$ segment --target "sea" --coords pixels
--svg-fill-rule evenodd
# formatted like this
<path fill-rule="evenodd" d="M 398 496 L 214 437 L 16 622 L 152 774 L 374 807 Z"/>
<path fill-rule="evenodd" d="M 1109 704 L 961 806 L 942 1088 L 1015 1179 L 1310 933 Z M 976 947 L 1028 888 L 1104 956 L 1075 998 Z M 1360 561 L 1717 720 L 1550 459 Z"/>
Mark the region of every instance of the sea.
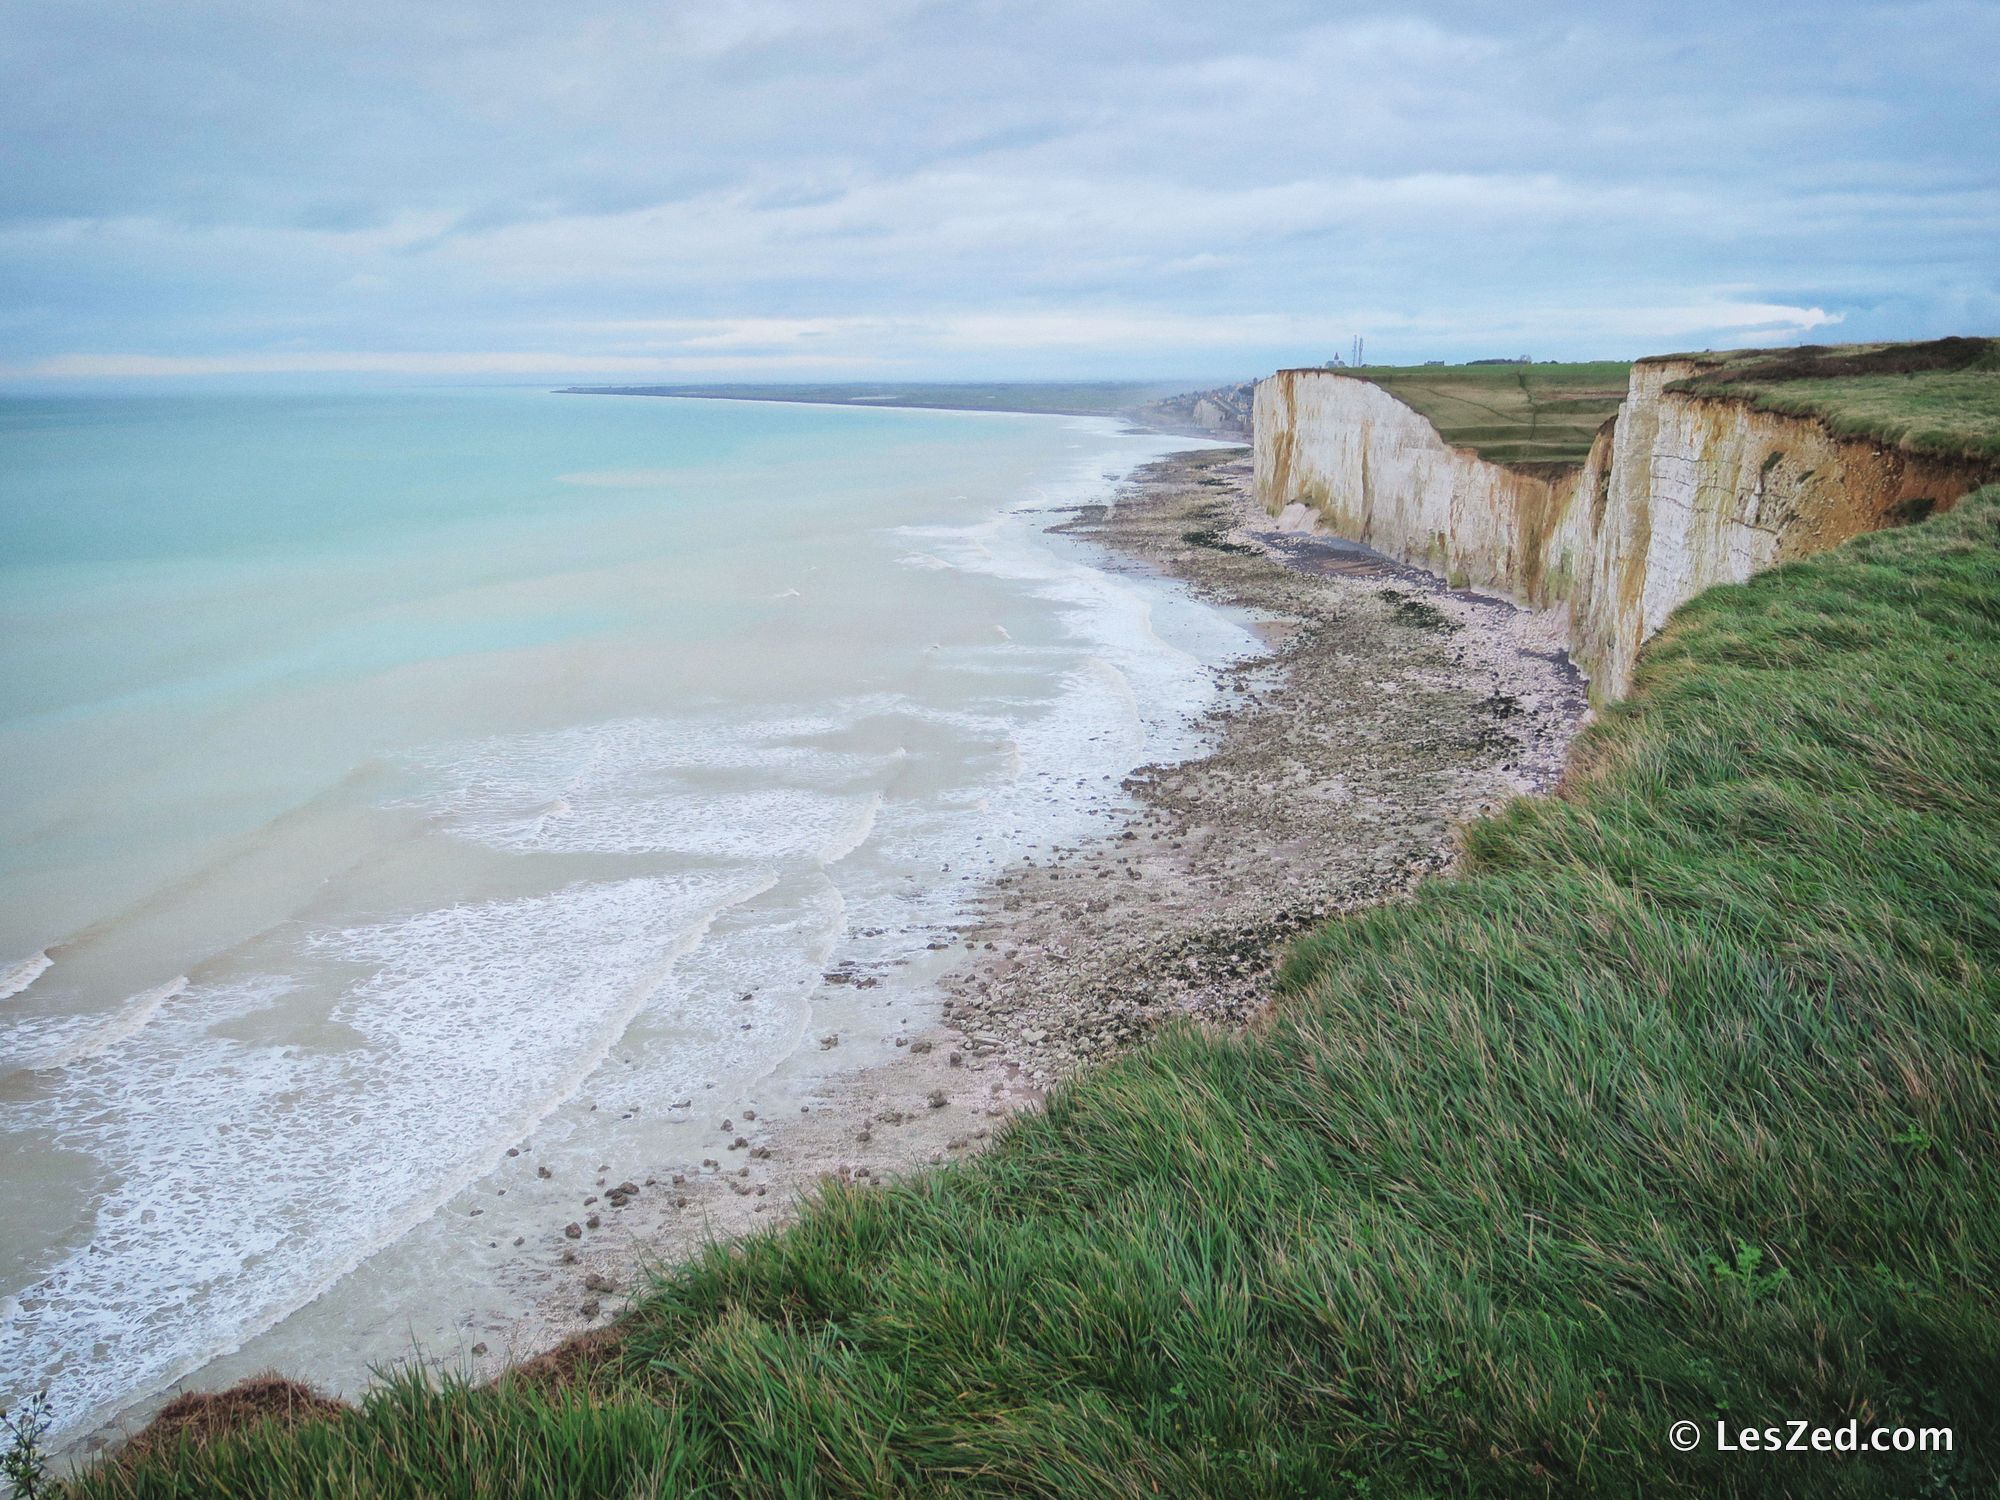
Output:
<path fill-rule="evenodd" d="M 690 1116 L 774 1076 L 866 1064 L 936 1016 L 936 956 L 998 870 L 1111 826 L 1131 768 L 1199 754 L 1221 667 L 1257 650 L 1246 623 L 1048 527 L 1157 455 L 1198 445 L 1098 418 L 476 390 L 24 397 L 0 401 L 0 1397 L 49 1393 L 59 1438 L 100 1430 L 171 1391 L 272 1367 L 343 1393 L 407 1357 L 450 1363 L 530 1295 L 520 1270 L 576 1214 L 574 1184 L 612 1160 L 667 1168 L 693 1151 Z"/>

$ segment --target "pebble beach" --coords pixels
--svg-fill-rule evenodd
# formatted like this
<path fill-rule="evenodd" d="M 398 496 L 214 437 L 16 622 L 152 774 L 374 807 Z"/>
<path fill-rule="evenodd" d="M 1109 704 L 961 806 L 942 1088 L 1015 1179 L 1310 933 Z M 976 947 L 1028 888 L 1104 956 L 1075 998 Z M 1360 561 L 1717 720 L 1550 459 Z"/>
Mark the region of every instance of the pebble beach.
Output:
<path fill-rule="evenodd" d="M 545 1280 L 534 1314 L 474 1344 L 469 1363 L 482 1376 L 612 1336 L 619 1303 L 649 1275 L 717 1241 L 778 1226 L 826 1178 L 874 1184 L 974 1154 L 1070 1074 L 1115 1056 L 1168 1024 L 1252 1027 L 1271 1004 L 1275 969 L 1292 937 L 1332 915 L 1398 899 L 1453 862 L 1458 828 L 1512 797 L 1550 790 L 1588 710 L 1586 686 L 1562 653 L 1559 619 L 1459 589 L 1336 538 L 1279 527 L 1251 498 L 1249 456 L 1243 449 L 1209 448 L 1172 455 L 1138 470 L 1110 504 L 1077 506 L 1057 527 L 1102 549 L 1103 567 L 1167 575 L 1256 623 L 1266 654 L 1225 669 L 1226 700 L 1208 725 L 1208 753 L 1173 765 L 1139 767 L 1126 781 L 1131 810 L 1114 834 L 1011 867 L 977 901 L 972 923 L 939 952 L 937 1022 L 896 1040 L 887 1057 L 827 1070 L 808 1103 L 761 1111 L 755 1100 L 716 1110 L 701 1168 L 661 1175 L 606 1161 L 601 1178 L 580 1185 L 576 1230 L 526 1272 Z M 818 1052 L 838 1055 L 841 1035 L 817 1037 Z M 874 977 L 857 971 L 827 979 L 865 987 Z"/>

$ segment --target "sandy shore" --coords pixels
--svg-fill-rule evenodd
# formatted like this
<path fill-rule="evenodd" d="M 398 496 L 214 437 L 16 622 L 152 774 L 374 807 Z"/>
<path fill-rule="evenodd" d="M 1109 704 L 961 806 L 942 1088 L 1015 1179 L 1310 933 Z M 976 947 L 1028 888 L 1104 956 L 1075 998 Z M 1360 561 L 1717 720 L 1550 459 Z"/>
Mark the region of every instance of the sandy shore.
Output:
<path fill-rule="evenodd" d="M 1248 453 L 1234 449 L 1180 453 L 1142 470 L 1111 506 L 1081 507 L 1062 528 L 1103 546 L 1109 567 L 1161 571 L 1259 622 L 1270 653 L 1225 673 L 1231 701 L 1210 723 L 1213 751 L 1195 762 L 1139 769 L 1126 781 L 1135 809 L 1113 836 L 1013 869 L 987 891 L 973 923 L 940 958 L 938 1019 L 882 1060 L 828 1073 L 801 1099 L 773 1082 L 766 1100 L 711 1107 L 700 1167 L 633 1178 L 612 1170 L 581 1190 L 576 1224 L 533 1261 L 538 1312 L 469 1345 L 474 1370 L 485 1375 L 607 1323 L 648 1266 L 676 1262 L 706 1242 L 778 1225 L 825 1176 L 875 1181 L 970 1153 L 1065 1074 L 1135 1043 L 1171 1017 L 1236 1027 L 1267 1003 L 1269 975 L 1288 938 L 1327 915 L 1394 899 L 1452 860 L 1456 827 L 1512 796 L 1552 786 L 1586 708 L 1583 686 L 1561 653 L 1558 621 L 1467 593 L 1332 538 L 1283 533 L 1250 501 Z"/>

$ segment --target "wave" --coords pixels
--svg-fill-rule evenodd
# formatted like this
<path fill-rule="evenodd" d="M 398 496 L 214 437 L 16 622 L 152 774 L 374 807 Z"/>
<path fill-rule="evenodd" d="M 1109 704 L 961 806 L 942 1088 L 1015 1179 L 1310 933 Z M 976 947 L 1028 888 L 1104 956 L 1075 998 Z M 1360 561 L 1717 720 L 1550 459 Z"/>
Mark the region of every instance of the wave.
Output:
<path fill-rule="evenodd" d="M 330 965 L 311 983 L 286 974 L 175 989 L 181 1003 L 149 990 L 145 1015 L 128 1005 L 119 1024 L 152 1022 L 146 1047 L 83 1050 L 21 1114 L 70 1149 L 115 1166 L 83 1234 L 17 1296 L 20 1313 L 0 1329 L 0 1369 L 23 1388 L 49 1388 L 63 1428 L 72 1429 L 176 1380 L 286 1317 L 474 1183 L 590 1077 L 720 913 L 769 889 L 769 879 L 689 875 L 584 884 L 543 896 L 471 903 L 366 927 L 318 931 L 308 946 Z M 312 1015 L 328 976 L 361 968 L 363 977 L 336 988 L 323 1024 L 347 1044 L 296 1045 L 278 1014 Z"/>
<path fill-rule="evenodd" d="M 53 967 L 53 960 L 44 949 L 0 971 L 0 1001 L 24 992 L 43 974 Z"/>
<path fill-rule="evenodd" d="M 420 760 L 436 785 L 418 804 L 453 836 L 516 853 L 664 854 L 754 861 L 827 858 L 828 849 L 853 846 L 846 834 L 856 821 L 872 819 L 870 782 L 882 759 L 810 743 L 846 727 L 842 717 L 726 720 L 712 718 L 624 720 L 438 748 Z"/>
<path fill-rule="evenodd" d="M 12 1067 L 33 1071 L 63 1068 L 99 1056 L 138 1033 L 158 1012 L 167 1001 L 185 992 L 191 982 L 185 975 L 138 993 L 121 1006 L 104 1023 L 46 1053 L 12 1061 Z"/>

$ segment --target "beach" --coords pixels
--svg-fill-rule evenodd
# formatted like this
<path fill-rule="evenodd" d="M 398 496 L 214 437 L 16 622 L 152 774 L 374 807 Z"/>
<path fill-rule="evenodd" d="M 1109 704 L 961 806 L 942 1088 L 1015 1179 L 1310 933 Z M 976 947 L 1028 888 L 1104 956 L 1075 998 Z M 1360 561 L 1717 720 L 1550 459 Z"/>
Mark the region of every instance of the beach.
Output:
<path fill-rule="evenodd" d="M 612 1338 L 619 1304 L 645 1277 L 718 1241 L 779 1226 L 824 1179 L 877 1183 L 971 1155 L 1067 1075 L 1118 1054 L 1168 1023 L 1251 1028 L 1270 1005 L 1275 968 L 1289 938 L 1330 915 L 1399 899 L 1454 858 L 1456 828 L 1514 796 L 1551 789 L 1587 708 L 1584 685 L 1561 655 L 1559 621 L 1459 590 L 1334 538 L 1282 531 L 1249 500 L 1247 454 L 1214 447 L 1170 456 L 1140 469 L 1110 503 L 1074 506 L 1055 528 L 1098 548 L 1102 567 L 1176 579 L 1207 602 L 1258 620 L 1265 654 L 1221 669 L 1227 691 L 1204 725 L 1206 753 L 1129 775 L 1130 807 L 1104 836 L 1011 865 L 976 896 L 972 922 L 933 954 L 936 1022 L 871 1040 L 876 1056 L 811 1078 L 816 1065 L 853 1056 L 856 1039 L 831 1034 L 736 1100 L 706 1102 L 700 1168 L 665 1172 L 618 1160 L 575 1189 L 578 1235 L 545 1247 L 534 1313 L 479 1339 L 469 1370 L 485 1378 L 526 1359 L 563 1359 L 562 1340 Z M 883 976 L 860 967 L 825 976 L 842 987 L 874 987 Z"/>

